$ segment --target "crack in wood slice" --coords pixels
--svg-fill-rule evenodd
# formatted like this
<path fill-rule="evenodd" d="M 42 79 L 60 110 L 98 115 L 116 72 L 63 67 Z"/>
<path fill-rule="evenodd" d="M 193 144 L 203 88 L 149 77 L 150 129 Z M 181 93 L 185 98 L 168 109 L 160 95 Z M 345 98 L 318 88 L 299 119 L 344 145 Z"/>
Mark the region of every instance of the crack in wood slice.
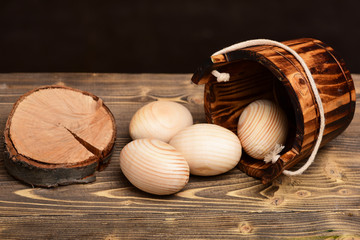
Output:
<path fill-rule="evenodd" d="M 16 178 L 34 186 L 50 187 L 75 183 L 87 183 L 95 180 L 95 171 L 103 169 L 108 163 L 114 146 L 116 133 L 115 121 L 111 112 L 103 103 L 101 99 L 90 93 L 62 86 L 45 86 L 31 91 L 22 96 L 15 104 L 9 116 L 4 133 L 7 156 L 5 163 L 8 172 Z"/>
<path fill-rule="evenodd" d="M 100 150 L 83 139 L 81 138 L 76 134 L 69 129 L 65 127 L 63 127 L 71 133 L 76 140 L 90 152 L 96 156 L 100 157 L 101 155 L 101 150 Z"/>

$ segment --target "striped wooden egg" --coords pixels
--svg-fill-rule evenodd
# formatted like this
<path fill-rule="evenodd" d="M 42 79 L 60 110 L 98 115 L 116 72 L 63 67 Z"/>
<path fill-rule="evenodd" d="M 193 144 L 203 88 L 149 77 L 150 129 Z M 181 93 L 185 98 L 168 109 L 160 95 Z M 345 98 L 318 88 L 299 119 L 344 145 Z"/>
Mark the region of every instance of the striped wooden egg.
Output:
<path fill-rule="evenodd" d="M 133 185 L 142 190 L 149 193 L 159 195 L 167 195 L 175 193 L 181 190 L 187 183 L 189 179 L 189 167 L 183 156 L 170 145 L 159 140 L 153 139 L 138 139 L 127 144 L 122 150 L 120 156 L 120 166 L 122 171 L 127 178 Z"/>
<path fill-rule="evenodd" d="M 214 124 L 196 124 L 186 128 L 175 135 L 170 141 L 170 145 L 174 146 L 177 150 L 183 154 L 189 165 L 191 174 L 203 176 L 210 176 L 224 173 L 230 170 L 236 166 L 240 159 L 242 151 L 240 142 L 236 134 L 225 128 Z"/>
<path fill-rule="evenodd" d="M 129 129 L 130 135 L 132 139 L 149 138 L 155 138 L 165 142 L 168 142 L 176 133 L 184 128 L 193 124 L 193 120 L 192 116 L 190 112 L 187 108 L 180 104 L 175 102 L 169 101 L 156 101 L 148 104 L 139 109 L 134 115 L 130 123 Z"/>
<path fill-rule="evenodd" d="M 268 100 L 257 100 L 247 106 L 242 113 L 239 119 L 237 132 L 243 148 L 248 155 L 256 159 L 262 159 L 275 148 L 276 144 L 284 145 L 287 137 L 288 127 L 287 117 L 280 107 Z"/>

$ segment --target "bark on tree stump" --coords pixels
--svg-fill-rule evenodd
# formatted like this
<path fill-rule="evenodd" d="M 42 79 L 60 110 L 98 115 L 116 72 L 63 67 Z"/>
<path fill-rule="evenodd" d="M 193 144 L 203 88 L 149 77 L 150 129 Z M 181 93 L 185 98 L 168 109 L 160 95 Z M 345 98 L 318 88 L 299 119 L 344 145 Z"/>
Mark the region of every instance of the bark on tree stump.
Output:
<path fill-rule="evenodd" d="M 86 183 L 95 181 L 95 170 L 101 170 L 109 163 L 116 136 L 116 127 L 114 118 L 111 112 L 98 97 L 90 93 L 62 86 L 45 86 L 31 91 L 22 96 L 15 104 L 8 118 L 4 132 L 6 149 L 5 166 L 8 172 L 14 177 L 31 185 L 43 187 L 52 187 L 76 183 Z"/>

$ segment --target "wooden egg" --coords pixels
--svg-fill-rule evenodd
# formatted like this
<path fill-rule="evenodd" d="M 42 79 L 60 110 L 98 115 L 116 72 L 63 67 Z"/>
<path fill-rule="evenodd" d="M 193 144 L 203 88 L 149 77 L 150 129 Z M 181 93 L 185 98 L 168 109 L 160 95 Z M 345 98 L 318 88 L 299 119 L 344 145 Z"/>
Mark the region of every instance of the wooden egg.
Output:
<path fill-rule="evenodd" d="M 127 144 L 122 150 L 120 156 L 120 166 L 122 171 L 127 178 L 133 185 L 142 190 L 149 193 L 159 195 L 167 195 L 175 193 L 181 190 L 187 183 L 189 179 L 189 167 L 183 156 L 170 145 L 157 139 L 138 139 Z"/>
<path fill-rule="evenodd" d="M 189 165 L 191 174 L 203 176 L 210 176 L 224 173 L 235 167 L 239 161 L 241 156 L 242 150 L 240 142 L 237 136 L 229 130 L 220 126 L 212 124 L 196 124 L 182 130 L 173 137 L 170 141 L 170 145 L 174 146 L 177 150 L 183 154 Z"/>
<path fill-rule="evenodd" d="M 149 138 L 155 138 L 167 142 L 179 131 L 193 124 L 193 120 L 192 116 L 190 112 L 187 108 L 180 104 L 175 102 L 167 101 L 156 101 L 148 104 L 139 109 L 134 115 L 130 123 L 129 129 L 130 135 L 132 139 Z"/>
<path fill-rule="evenodd" d="M 274 103 L 268 100 L 257 100 L 248 105 L 241 114 L 239 119 L 237 132 L 244 150 L 248 155 L 256 159 L 264 159 L 266 155 L 272 152 L 275 148 L 277 144 L 284 145 L 287 137 L 288 127 L 287 117 L 281 108 Z"/>

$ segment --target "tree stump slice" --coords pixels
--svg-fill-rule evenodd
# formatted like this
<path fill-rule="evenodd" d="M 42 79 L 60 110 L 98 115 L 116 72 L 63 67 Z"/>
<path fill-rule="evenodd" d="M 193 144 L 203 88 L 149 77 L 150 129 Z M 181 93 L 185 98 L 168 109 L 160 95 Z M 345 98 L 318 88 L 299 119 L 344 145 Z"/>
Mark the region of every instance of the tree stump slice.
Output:
<path fill-rule="evenodd" d="M 75 183 L 87 183 L 95 181 L 95 170 L 101 170 L 109 163 L 111 154 L 114 146 L 116 134 L 116 127 L 113 115 L 100 98 L 90 93 L 79 90 L 61 86 L 45 86 L 33 90 L 25 94 L 15 103 L 6 123 L 4 132 L 6 155 L 4 164 L 7 170 L 14 177 L 33 186 L 46 187 L 53 187 Z"/>

